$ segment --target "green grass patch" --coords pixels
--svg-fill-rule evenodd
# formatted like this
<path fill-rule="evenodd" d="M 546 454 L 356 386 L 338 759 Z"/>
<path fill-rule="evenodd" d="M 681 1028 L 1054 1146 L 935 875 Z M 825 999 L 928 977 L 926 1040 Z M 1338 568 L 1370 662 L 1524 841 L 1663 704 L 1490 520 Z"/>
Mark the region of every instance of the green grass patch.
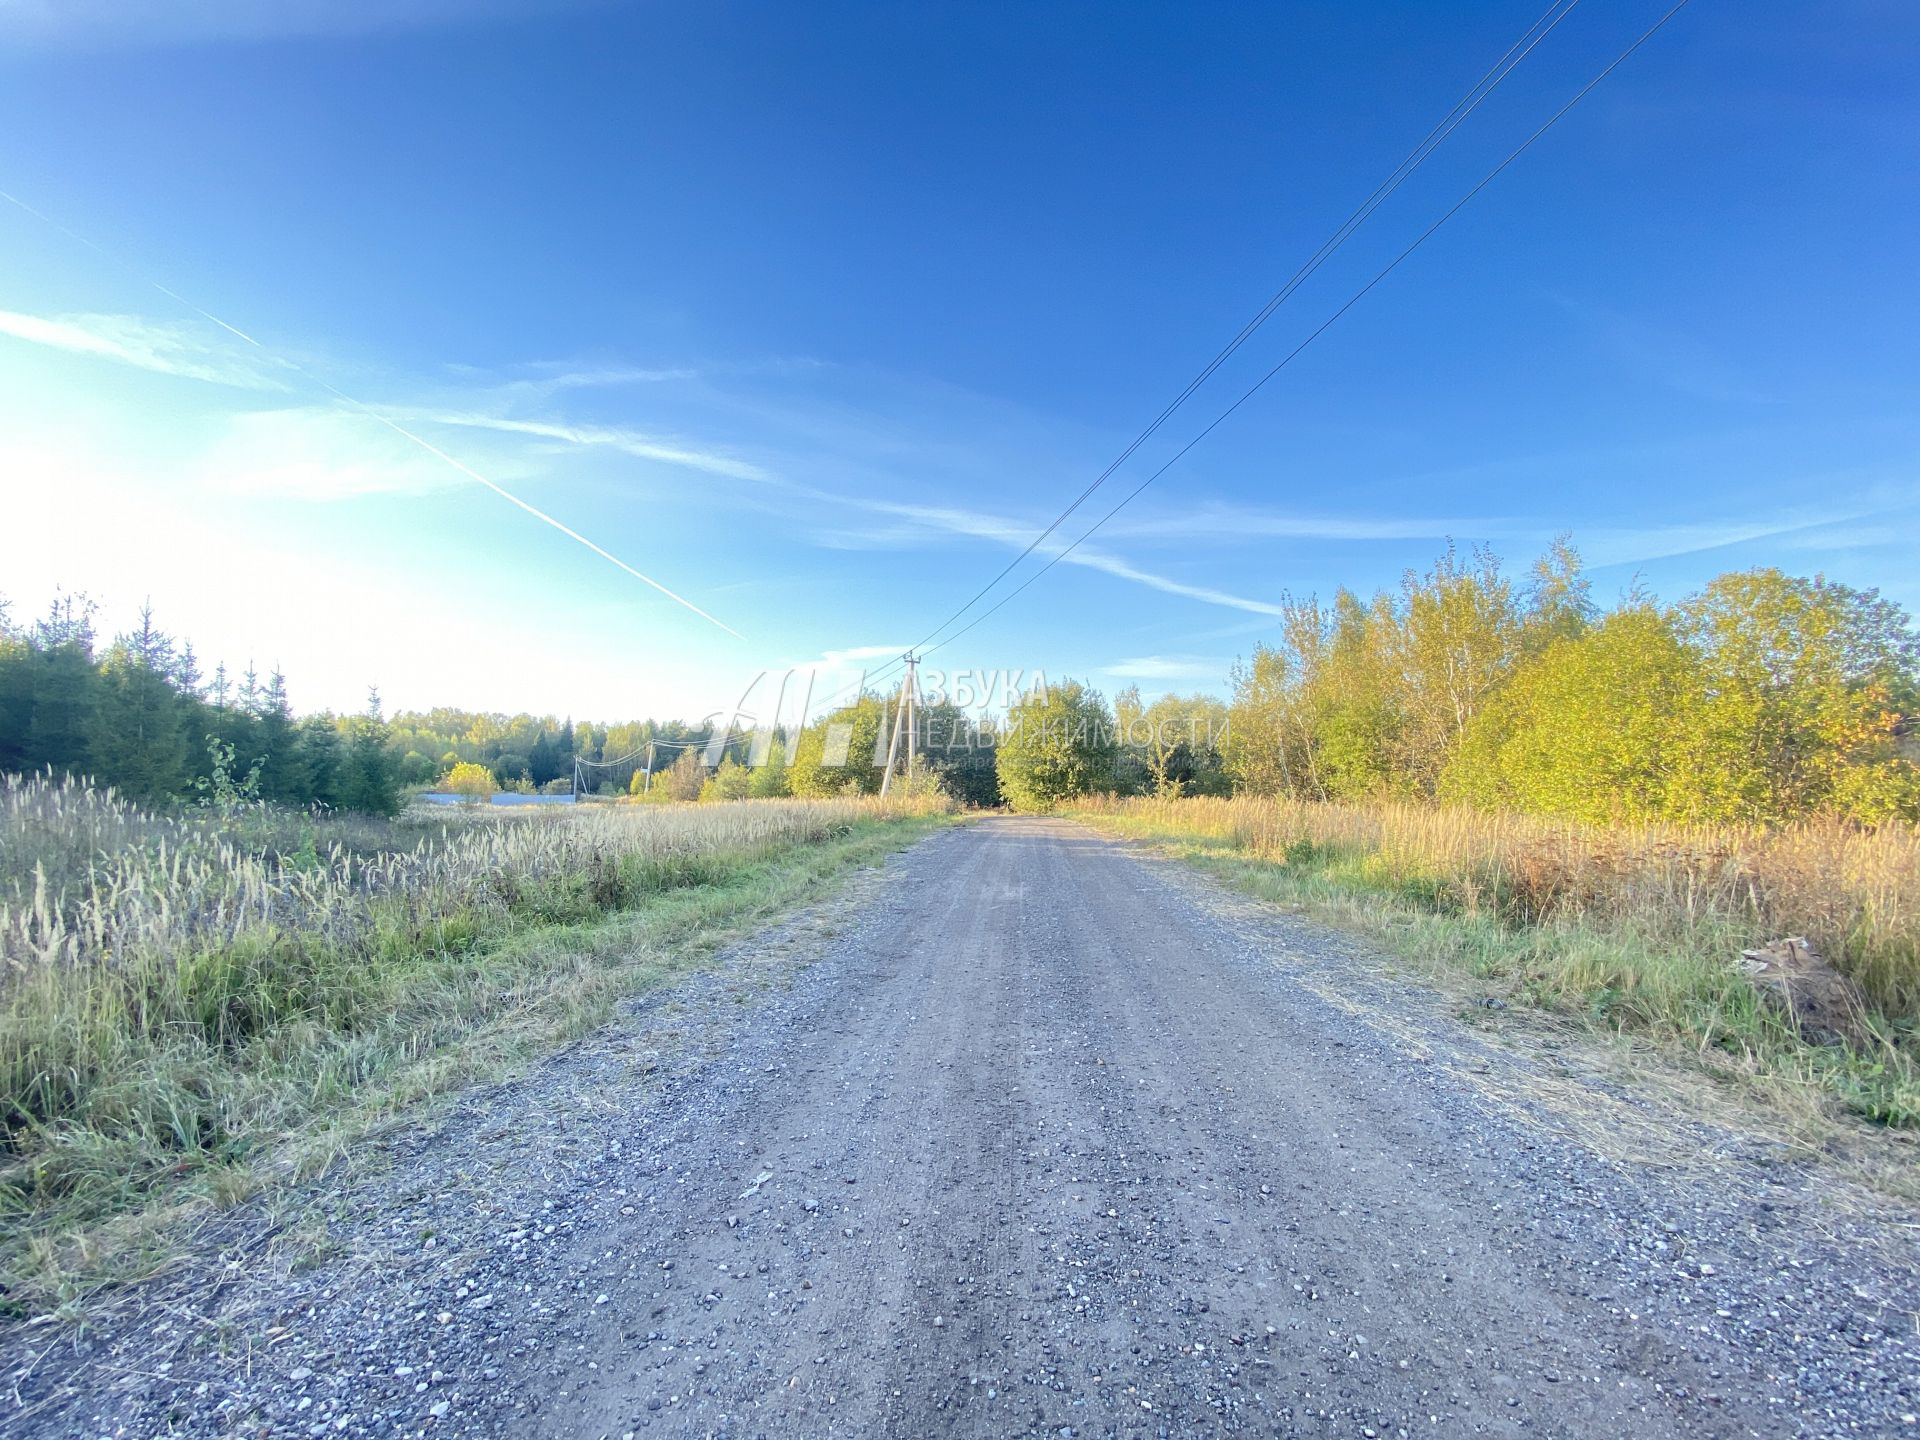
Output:
<path fill-rule="evenodd" d="M 9 1095 L 13 1118 L 0 1159 L 0 1309 L 17 1315 L 79 1306 L 99 1287 L 147 1275 L 177 1252 L 184 1227 L 213 1207 L 320 1173 L 370 1131 L 431 1096 L 512 1072 L 608 1020 L 619 1001 L 698 967 L 719 945 L 772 916 L 827 893 L 839 876 L 915 842 L 951 820 L 936 815 L 848 815 L 802 833 L 603 856 L 529 875 L 502 865 L 487 878 L 493 894 L 422 903 L 423 890 L 373 894 L 355 925 L 253 926 L 224 944 L 200 943 L 168 967 L 164 1006 L 144 1004 L 139 971 L 115 991 L 110 966 L 91 974 L 83 992 L 60 970 L 29 976 L 44 993 L 10 992 L 0 1025 L 59 1024 L 67 1033 L 10 1036 L 12 1054 L 43 1057 Z"/>

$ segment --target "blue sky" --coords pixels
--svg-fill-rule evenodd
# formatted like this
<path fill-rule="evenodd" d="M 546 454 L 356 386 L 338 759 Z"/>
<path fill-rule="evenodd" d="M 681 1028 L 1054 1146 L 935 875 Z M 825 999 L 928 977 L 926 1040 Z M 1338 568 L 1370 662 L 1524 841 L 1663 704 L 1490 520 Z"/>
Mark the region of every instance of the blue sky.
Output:
<path fill-rule="evenodd" d="M 1030 539 L 1219 348 L 1541 10 L 1543 4 L 557 4 L 436 0 L 0 0 L 0 187 L 59 224 L 0 204 L 0 593 L 32 612 L 58 584 L 96 594 L 111 629 L 146 597 L 210 659 L 284 665 L 301 708 L 355 706 L 370 681 L 395 705 L 451 704 L 608 717 L 706 713 L 763 668 L 889 655 L 927 632 Z M 946 669 L 1015 667 L 1155 690 L 1211 687 L 1269 631 L 1283 594 L 1387 586 L 1453 539 L 1490 542 L 1517 567 L 1569 529 L 1608 598 L 1636 578 L 1673 597 L 1724 569 L 1767 563 L 1878 587 L 1920 609 L 1920 386 L 1920 11 L 1894 0 L 1698 0 L 1274 382 L 1074 556 L 937 658 Z M 1150 470 L 1318 324 L 1666 8 L 1643 0 L 1586 0 L 1108 489 Z M 729 636 L 473 481 L 480 472 L 741 633 Z"/>

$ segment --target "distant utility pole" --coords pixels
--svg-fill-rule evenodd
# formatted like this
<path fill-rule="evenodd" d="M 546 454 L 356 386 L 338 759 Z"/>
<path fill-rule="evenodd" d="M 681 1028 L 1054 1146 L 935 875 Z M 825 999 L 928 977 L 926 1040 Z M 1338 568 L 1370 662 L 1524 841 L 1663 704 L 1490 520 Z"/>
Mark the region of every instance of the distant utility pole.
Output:
<path fill-rule="evenodd" d="M 655 741 L 649 740 L 647 746 L 647 755 L 645 769 L 645 780 L 643 784 L 643 793 L 650 793 L 651 781 L 654 765 Z"/>
<path fill-rule="evenodd" d="M 880 792 L 883 797 L 888 794 L 891 787 L 903 726 L 906 734 L 905 772 L 910 779 L 913 774 L 917 734 L 916 702 L 917 698 L 917 658 L 910 653 L 905 656 L 906 668 L 902 678 L 900 696 L 897 702 Z"/>

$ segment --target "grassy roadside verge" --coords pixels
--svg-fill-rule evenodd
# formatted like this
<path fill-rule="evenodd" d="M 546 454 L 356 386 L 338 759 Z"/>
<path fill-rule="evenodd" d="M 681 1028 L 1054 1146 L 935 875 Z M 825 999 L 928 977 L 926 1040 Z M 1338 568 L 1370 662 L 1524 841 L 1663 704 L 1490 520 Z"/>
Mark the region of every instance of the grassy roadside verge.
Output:
<path fill-rule="evenodd" d="M 234 845 L 218 836 L 170 832 L 164 845 L 134 816 L 121 849 L 88 866 L 87 883 L 42 900 L 38 923 L 0 905 L 10 963 L 0 993 L 0 1078 L 7 1122 L 0 1158 L 0 1313 L 78 1312 L 100 1287 L 150 1274 L 177 1254 L 197 1221 L 246 1197 L 313 1177 L 365 1135 L 425 1098 L 517 1069 L 605 1020 L 620 999 L 675 978 L 760 921 L 829 892 L 838 878 L 951 822 L 934 810 L 845 802 L 742 804 L 464 823 L 433 838 L 404 831 L 361 853 Z M 81 940 L 34 961 L 24 944 L 77 932 Z M 68 811 L 93 802 L 69 795 Z"/>
<path fill-rule="evenodd" d="M 1595 905 L 1526 915 L 1493 902 L 1495 876 L 1446 866 L 1431 854 L 1420 864 L 1327 825 L 1319 836 L 1292 832 L 1284 845 L 1266 845 L 1227 812 L 1240 801 L 1133 801 L 1090 805 L 1069 813 L 1098 828 L 1146 843 L 1262 900 L 1292 907 L 1379 940 L 1434 981 L 1550 1013 L 1599 1037 L 1627 1036 L 1650 1043 L 1655 1053 L 1710 1075 L 1742 1100 L 1759 1102 L 1772 1119 L 1811 1145 L 1829 1145 L 1842 1133 L 1893 1144 L 1910 1169 L 1912 1132 L 1920 1125 L 1920 1053 L 1911 1019 L 1876 1014 L 1873 1039 L 1859 1046 L 1809 1044 L 1730 964 L 1740 948 L 1767 938 L 1743 931 L 1741 918 L 1698 902 L 1682 915 L 1640 887 L 1633 905 L 1609 909 Z M 1315 816 L 1293 817 L 1298 827 L 1311 830 Z"/>

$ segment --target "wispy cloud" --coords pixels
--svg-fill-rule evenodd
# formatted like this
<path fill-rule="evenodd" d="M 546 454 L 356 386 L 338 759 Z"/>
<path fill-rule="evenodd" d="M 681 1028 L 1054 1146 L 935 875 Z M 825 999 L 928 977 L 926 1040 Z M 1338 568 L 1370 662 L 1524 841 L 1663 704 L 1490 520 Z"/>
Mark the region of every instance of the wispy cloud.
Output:
<path fill-rule="evenodd" d="M 1277 617 L 1285 613 L 1278 604 L 1239 595 L 1213 587 L 1191 584 L 1139 568 L 1117 556 L 1083 546 L 1064 557 L 1064 563 L 1070 563 L 1097 570 L 1165 593 L 1258 615 Z"/>
<path fill-rule="evenodd" d="M 850 672 L 875 668 L 875 662 L 892 661 L 902 656 L 910 646 L 903 640 L 894 644 L 870 644 L 823 650 L 805 658 L 774 659 L 768 666 L 769 672 L 816 673 L 823 675 L 839 672 Z"/>
<path fill-rule="evenodd" d="M 1225 676 L 1229 662 L 1220 658 L 1152 655 L 1125 659 L 1104 667 L 1104 673 L 1117 678 L 1157 680 L 1173 680 L 1190 679 L 1218 681 Z"/>
<path fill-rule="evenodd" d="M 291 407 L 240 413 L 227 418 L 222 434 L 201 461 L 197 471 L 203 484 L 224 493 L 335 502 L 382 494 L 423 494 L 467 485 L 464 477 L 363 414 L 333 407 Z"/>
<path fill-rule="evenodd" d="M 161 373 L 244 390 L 288 391 L 288 378 L 257 345 L 243 350 L 212 325 L 172 324 L 128 314 L 39 315 L 0 309 L 0 334 L 22 342 Z M 634 457 L 746 481 L 765 482 L 773 478 L 765 468 L 716 449 L 627 428 L 526 419 L 462 410 L 419 411 L 408 407 L 374 407 L 404 419 L 443 426 L 492 431 L 617 451 Z M 550 391 L 625 383 L 693 373 L 612 368 L 595 371 L 565 371 L 523 383 Z M 291 416 L 303 416 L 302 424 L 312 431 L 318 412 L 291 410 L 241 418 L 242 428 L 269 425 L 285 429 Z M 394 486 L 372 486 L 356 492 L 328 484 L 325 493 L 365 493 Z M 351 468 L 369 478 L 378 467 L 370 464 Z M 330 437 L 341 432 L 339 423 L 326 421 Z"/>
<path fill-rule="evenodd" d="M 572 424 L 549 420 L 521 419 L 487 414 L 445 411 L 409 415 L 418 423 L 486 430 L 556 441 L 576 446 L 606 448 L 647 460 L 671 464 L 745 481 L 766 482 L 776 478 L 765 468 L 720 451 L 693 447 L 684 442 L 619 427 Z"/>
<path fill-rule="evenodd" d="M 1511 533 L 1517 523 L 1513 519 L 1469 516 L 1442 517 L 1362 516 L 1315 513 L 1216 503 L 1121 518 L 1103 528 L 1102 533 L 1111 537 L 1144 540 L 1232 542 L 1238 540 L 1286 538 L 1333 541 L 1376 542 L 1494 536 Z"/>
<path fill-rule="evenodd" d="M 573 391 L 602 390 L 663 385 L 700 379 L 703 371 L 691 366 L 645 367 L 614 363 L 552 361 L 516 366 L 504 376 L 457 366 L 452 372 L 462 383 L 478 383 L 504 400 L 519 402 L 548 399 Z"/>
<path fill-rule="evenodd" d="M 1920 493 L 1882 492 L 1874 496 L 1857 496 L 1837 504 L 1781 508 L 1747 518 L 1628 527 L 1593 527 L 1574 532 L 1574 543 L 1588 563 L 1597 566 L 1622 566 L 1700 553 L 1761 540 L 1773 542 L 1790 541 L 1794 548 L 1820 548 L 1817 537 L 1830 527 L 1852 525 L 1872 518 L 1893 516 L 1920 506 Z"/>
<path fill-rule="evenodd" d="M 817 658 L 797 663 L 795 668 L 837 668 L 874 660 L 890 660 L 904 653 L 908 647 L 905 642 L 893 645 L 867 645 L 823 651 Z"/>
<path fill-rule="evenodd" d="M 205 327 L 159 323 L 134 315 L 89 313 L 45 316 L 0 309 L 0 334 L 25 342 L 160 373 L 243 389 L 286 390 L 285 380 L 273 374 L 254 357 L 239 352 Z"/>
<path fill-rule="evenodd" d="M 1040 527 L 1033 523 L 960 507 L 904 503 L 835 492 L 788 480 L 763 467 L 725 454 L 693 449 L 638 432 L 616 428 L 456 413 L 439 413 L 418 417 L 431 423 L 471 426 L 583 446 L 606 446 L 645 458 L 687 465 L 727 476 L 777 485 L 791 498 L 808 502 L 815 541 L 837 548 L 898 549 L 924 544 L 930 535 L 986 540 L 1005 548 L 1024 549 Z M 1105 548 L 1085 544 L 1063 554 L 1066 541 L 1037 550 L 1035 563 L 1058 556 L 1063 563 L 1104 573 L 1160 592 L 1257 615 L 1276 617 L 1284 612 L 1274 603 L 1148 570 Z M 892 523 L 835 524 L 824 519 L 823 508 L 850 511 Z"/>
<path fill-rule="evenodd" d="M 1823 537 L 1827 528 L 1893 515 L 1920 505 L 1920 488 L 1879 485 L 1860 490 L 1854 476 L 1827 476 L 1806 485 L 1808 492 L 1828 496 L 1828 503 L 1771 508 L 1742 516 L 1639 525 L 1569 523 L 1568 517 L 1476 516 L 1412 518 L 1311 515 L 1246 506 L 1208 505 L 1190 511 L 1148 516 L 1103 528 L 1102 535 L 1146 542 L 1161 536 L 1186 543 L 1229 544 L 1247 538 L 1295 538 L 1327 541 L 1492 540 L 1539 548 L 1566 532 L 1587 564 L 1598 567 L 1626 566 L 1710 551 L 1761 540 L 1783 542 L 1783 548 L 1833 548 Z"/>
<path fill-rule="evenodd" d="M 1874 524 L 1837 524 L 1794 533 L 1785 548 L 1799 552 L 1838 552 L 1895 547 L 1910 554 L 1920 539 L 1920 513 L 1910 512 L 1900 520 L 1880 516 Z"/>
<path fill-rule="evenodd" d="M 897 543 L 917 528 L 922 531 L 990 540 L 1014 550 L 1024 550 L 1041 527 L 1000 516 L 952 507 L 914 505 L 865 499 L 842 499 L 846 503 L 909 523 L 907 528 L 889 527 L 880 532 L 888 543 Z M 1066 552 L 1067 540 L 1036 549 L 1034 563 L 1057 556 L 1061 563 L 1092 569 L 1169 594 L 1260 615 L 1279 616 L 1284 612 L 1279 605 L 1209 586 L 1197 585 L 1144 569 L 1112 552 L 1087 544 Z M 842 539 L 858 531 L 835 531 Z"/>

